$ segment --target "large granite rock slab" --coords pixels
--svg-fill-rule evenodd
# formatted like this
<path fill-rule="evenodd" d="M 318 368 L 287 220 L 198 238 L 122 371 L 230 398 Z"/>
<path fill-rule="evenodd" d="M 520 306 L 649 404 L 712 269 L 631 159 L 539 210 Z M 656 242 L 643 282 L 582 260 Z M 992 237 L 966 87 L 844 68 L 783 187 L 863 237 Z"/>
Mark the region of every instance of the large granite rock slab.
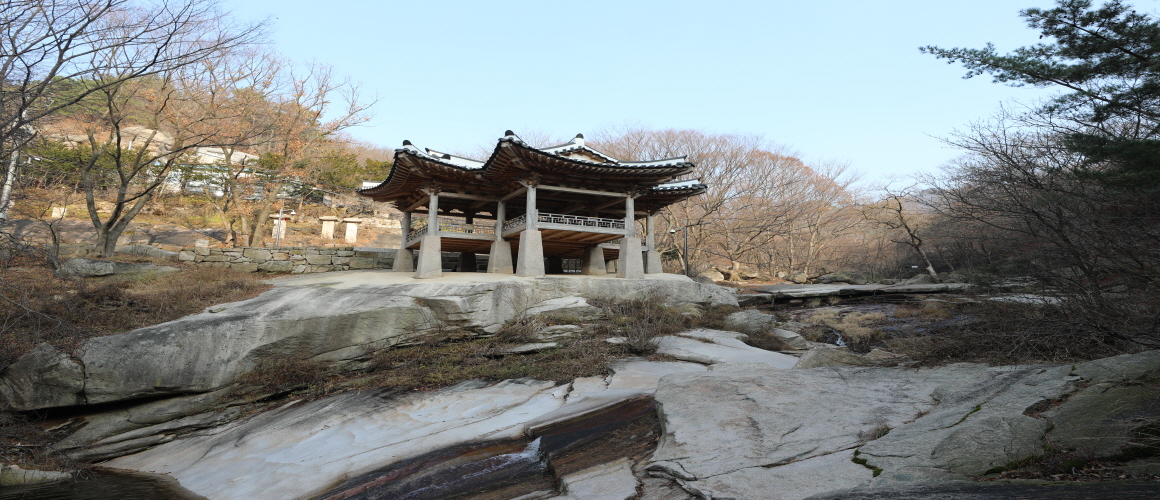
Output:
<path fill-rule="evenodd" d="M 732 338 L 729 334 L 738 335 L 732 332 L 720 332 L 713 330 L 695 330 L 682 333 L 678 336 L 665 336 L 658 339 L 657 348 L 658 353 L 672 356 L 680 360 L 706 364 L 731 363 L 766 363 L 776 368 L 790 369 L 799 361 L 793 356 L 765 350 L 750 346 L 736 338 Z"/>
<path fill-rule="evenodd" d="M 1011 463 L 1041 454 L 1056 428 L 1062 437 L 1078 437 L 1077 448 L 1090 443 L 1123 445 L 1128 427 L 1109 426 L 1109 422 L 1123 422 L 1157 400 L 1153 387 L 1160 374 L 1160 352 L 1155 351 L 1070 366 L 990 367 L 965 363 L 923 370 L 884 368 L 821 368 L 796 370 L 712 371 L 664 376 L 655 396 L 665 432 L 648 468 L 655 473 L 676 479 L 688 491 L 704 498 L 766 499 L 771 498 L 801 498 L 838 488 L 875 487 L 942 482 L 980 475 Z M 1121 403 L 1113 411 L 1102 411 L 1114 397 Z M 1109 445 L 1101 451 L 1114 451 L 1120 448 Z"/>
<path fill-rule="evenodd" d="M 628 400 L 651 395 L 664 375 L 706 370 L 704 366 L 688 363 L 627 360 L 611 364 L 612 376 L 582 378 L 566 385 L 523 379 L 491 384 L 474 381 L 430 393 L 414 393 L 402 396 L 379 391 L 348 393 L 306 403 L 291 403 L 282 408 L 195 433 L 145 451 L 106 462 L 105 466 L 167 474 L 179 480 L 183 487 L 211 499 L 269 499 L 312 498 L 348 478 L 441 449 L 482 441 L 519 438 L 535 430 Z"/>
<path fill-rule="evenodd" d="M 736 305 L 735 295 L 722 287 L 697 283 L 685 277 L 669 275 L 636 280 L 574 277 L 560 278 L 470 277 L 445 280 L 412 280 L 387 271 L 355 271 L 275 280 L 277 287 L 253 299 L 212 307 L 206 312 L 122 334 L 91 338 L 81 347 L 79 365 L 60 358 L 50 374 L 41 369 L 46 353 L 33 353 L 36 359 L 10 366 L 2 376 L 6 383 L 0 385 L 0 404 L 26 409 L 83 404 L 95 404 L 157 396 L 209 392 L 228 386 L 264 359 L 302 358 L 338 363 L 361 359 L 374 350 L 384 348 L 445 324 L 485 334 L 498 330 L 503 323 L 531 311 L 539 313 L 590 310 L 585 299 L 620 299 L 649 293 L 675 304 Z"/>

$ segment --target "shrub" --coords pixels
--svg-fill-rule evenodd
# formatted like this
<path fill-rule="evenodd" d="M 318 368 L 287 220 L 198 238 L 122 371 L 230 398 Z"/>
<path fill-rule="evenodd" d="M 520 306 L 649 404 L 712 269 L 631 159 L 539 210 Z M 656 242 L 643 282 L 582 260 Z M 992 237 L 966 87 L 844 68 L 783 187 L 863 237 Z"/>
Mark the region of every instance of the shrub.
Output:
<path fill-rule="evenodd" d="M 596 299 L 588 301 L 603 310 L 611 325 L 605 325 L 609 333 L 618 333 L 625 338 L 624 344 L 631 354 L 650 354 L 655 352 L 657 339 L 661 336 L 672 334 L 688 329 L 694 320 L 675 309 L 665 305 L 666 296 L 656 291 L 648 291 L 633 299 L 621 301 Z"/>

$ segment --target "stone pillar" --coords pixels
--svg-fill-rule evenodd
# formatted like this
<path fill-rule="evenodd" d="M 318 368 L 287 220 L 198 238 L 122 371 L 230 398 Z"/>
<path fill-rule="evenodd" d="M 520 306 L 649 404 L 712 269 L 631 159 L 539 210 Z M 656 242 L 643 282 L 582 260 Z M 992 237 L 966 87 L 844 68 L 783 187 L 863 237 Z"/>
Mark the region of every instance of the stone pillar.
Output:
<path fill-rule="evenodd" d="M 411 230 L 411 212 L 403 212 L 401 223 L 401 241 L 399 249 L 397 250 L 395 260 L 393 266 L 393 271 L 400 272 L 414 272 L 414 258 L 413 251 L 407 248 L 408 235 Z"/>
<path fill-rule="evenodd" d="M 357 243 L 358 224 L 362 223 L 363 219 L 353 218 L 345 218 L 341 220 L 346 224 L 345 231 L 345 242 L 348 244 L 353 245 Z"/>
<path fill-rule="evenodd" d="M 617 273 L 618 265 L 617 267 L 618 260 L 614 259 L 606 261 L 606 274 L 612 274 Z"/>
<path fill-rule="evenodd" d="M 655 222 L 653 213 L 649 213 L 646 217 L 646 230 L 645 234 L 646 242 L 646 250 L 643 255 L 644 259 L 644 272 L 647 274 L 658 274 L 663 273 L 660 256 L 655 247 Z"/>
<path fill-rule="evenodd" d="M 398 272 L 414 272 L 414 256 L 413 251 L 407 248 L 408 234 L 411 229 L 411 212 L 403 212 L 400 226 L 401 230 L 400 244 L 395 256 L 392 270 Z"/>
<path fill-rule="evenodd" d="M 321 236 L 324 239 L 334 239 L 334 230 L 339 217 L 331 216 L 323 216 L 318 218 L 322 223 Z"/>
<path fill-rule="evenodd" d="M 441 240 L 439 236 L 438 205 L 438 192 L 430 192 L 427 218 L 428 222 L 427 231 L 420 244 L 418 264 L 414 277 L 421 279 L 442 277 Z"/>
<path fill-rule="evenodd" d="M 505 203 L 501 201 L 497 205 L 495 229 L 495 240 L 492 242 L 489 255 L 487 273 L 501 273 L 510 274 L 514 273 L 514 268 L 510 243 L 504 240 L 502 234 L 506 216 L 506 210 Z"/>
<path fill-rule="evenodd" d="M 542 238 L 541 234 L 536 225 L 537 219 L 535 193 L 536 189 L 534 185 L 529 184 L 527 189 L 526 222 L 526 228 L 520 236 L 516 274 L 520 276 L 531 277 L 542 277 L 545 273 Z"/>
<path fill-rule="evenodd" d="M 547 265 L 546 274 L 564 274 L 563 263 L 563 259 L 558 257 L 547 257 Z"/>
<path fill-rule="evenodd" d="M 634 212 L 634 197 L 626 196 L 625 237 L 621 239 L 618 256 L 617 277 L 633 279 L 643 277 L 644 273 L 643 258 L 640 248 L 640 239 L 636 236 Z"/>
<path fill-rule="evenodd" d="M 475 253 L 471 252 L 461 252 L 459 255 L 458 272 L 478 272 L 478 264 Z"/>
<path fill-rule="evenodd" d="M 598 246 L 593 246 L 585 249 L 584 255 L 581 268 L 581 274 L 586 275 L 606 275 L 606 264 L 604 260 L 604 256 L 603 249 Z"/>

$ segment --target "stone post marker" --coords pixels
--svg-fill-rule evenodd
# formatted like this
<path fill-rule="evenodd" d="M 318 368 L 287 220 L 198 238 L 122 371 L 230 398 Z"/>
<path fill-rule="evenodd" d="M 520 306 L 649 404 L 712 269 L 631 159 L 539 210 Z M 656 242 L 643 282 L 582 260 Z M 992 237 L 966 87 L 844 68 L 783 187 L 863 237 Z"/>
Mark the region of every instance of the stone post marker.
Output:
<path fill-rule="evenodd" d="M 51 216 L 54 219 L 59 219 L 64 218 L 67 214 L 67 207 L 52 207 Z"/>
<path fill-rule="evenodd" d="M 334 231 L 338 218 L 334 216 L 323 216 L 318 218 L 322 222 L 321 237 L 324 239 L 334 239 Z"/>
<path fill-rule="evenodd" d="M 354 245 L 357 241 L 358 225 L 364 221 L 358 218 L 345 218 L 341 220 L 346 224 L 345 238 L 345 242 Z"/>
<path fill-rule="evenodd" d="M 291 214 L 285 213 L 280 218 L 278 214 L 272 214 L 268 217 L 275 220 L 272 231 L 272 236 L 277 241 L 284 241 L 286 236 L 286 221 L 291 220 Z"/>

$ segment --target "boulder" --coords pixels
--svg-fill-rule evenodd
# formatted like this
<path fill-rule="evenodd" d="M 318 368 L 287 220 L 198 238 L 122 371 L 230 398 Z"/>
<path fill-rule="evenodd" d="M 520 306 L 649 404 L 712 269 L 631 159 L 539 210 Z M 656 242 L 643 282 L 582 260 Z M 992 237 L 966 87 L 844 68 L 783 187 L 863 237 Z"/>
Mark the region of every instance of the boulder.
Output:
<path fill-rule="evenodd" d="M 808 282 L 810 278 L 809 275 L 803 272 L 796 272 L 788 274 L 785 278 L 786 280 L 796 284 L 803 284 Z"/>
<path fill-rule="evenodd" d="M 820 276 L 813 280 L 816 283 L 822 284 L 841 283 L 860 285 L 866 284 L 866 280 L 865 276 L 858 273 L 829 273 Z"/>
<path fill-rule="evenodd" d="M 141 244 L 135 244 L 117 247 L 115 253 L 170 260 L 177 260 L 179 252 L 171 251 L 166 250 L 149 245 Z"/>
<path fill-rule="evenodd" d="M 773 298 L 772 294 L 764 293 L 743 293 L 737 295 L 738 304 L 740 307 L 744 307 L 771 304 Z"/>
<path fill-rule="evenodd" d="M 97 277 L 118 274 L 159 274 L 175 272 L 180 270 L 170 266 L 161 266 L 150 264 L 127 263 L 83 258 L 73 258 L 63 262 L 56 271 L 58 275 L 80 277 Z"/>
<path fill-rule="evenodd" d="M 903 285 L 926 284 L 932 284 L 936 283 L 933 277 L 926 273 L 922 273 L 916 275 L 913 277 L 903 281 L 897 284 Z"/>
<path fill-rule="evenodd" d="M 769 333 L 778 337 L 790 347 L 797 350 L 806 350 L 811 348 L 811 343 L 797 333 L 792 331 L 779 328 L 774 328 L 769 331 Z"/>
<path fill-rule="evenodd" d="M 23 411 L 35 409 L 78 405 L 84 403 L 84 369 L 77 361 L 46 343 L 41 343 L 30 352 L 17 360 L 0 373 L 0 398 L 4 399 L 0 407 L 7 410 Z"/>
<path fill-rule="evenodd" d="M 784 354 L 768 351 L 750 346 L 739 340 L 722 336 L 709 341 L 696 340 L 692 338 L 677 336 L 665 336 L 658 339 L 657 346 L 657 353 L 672 356 L 680 360 L 705 364 L 728 363 L 765 363 L 778 368 L 787 369 L 793 367 L 798 358 Z"/>
<path fill-rule="evenodd" d="M 12 487 L 26 485 L 59 482 L 73 479 L 73 474 L 65 472 L 35 470 L 27 469 L 22 469 L 15 466 L 0 466 L 0 487 Z"/>
<path fill-rule="evenodd" d="M 729 315 L 725 318 L 725 327 L 732 330 L 745 333 L 753 334 L 765 332 L 774 328 L 777 323 L 775 316 L 751 309 L 736 312 Z"/>
<path fill-rule="evenodd" d="M 799 369 L 804 369 L 830 367 L 855 367 L 876 366 L 880 362 L 875 358 L 870 358 L 853 354 L 846 350 L 823 347 L 818 347 L 810 350 L 800 357 L 792 368 Z"/>
<path fill-rule="evenodd" d="M 744 310 L 728 315 L 725 320 L 725 326 L 730 329 L 751 334 L 771 334 L 777 336 L 793 349 L 805 350 L 809 348 L 809 343 L 796 332 L 774 327 L 780 324 L 774 316 L 754 310 Z"/>
<path fill-rule="evenodd" d="M 706 278 L 713 281 L 725 281 L 726 277 L 723 273 L 715 269 L 710 269 L 698 273 L 698 277 Z"/>

